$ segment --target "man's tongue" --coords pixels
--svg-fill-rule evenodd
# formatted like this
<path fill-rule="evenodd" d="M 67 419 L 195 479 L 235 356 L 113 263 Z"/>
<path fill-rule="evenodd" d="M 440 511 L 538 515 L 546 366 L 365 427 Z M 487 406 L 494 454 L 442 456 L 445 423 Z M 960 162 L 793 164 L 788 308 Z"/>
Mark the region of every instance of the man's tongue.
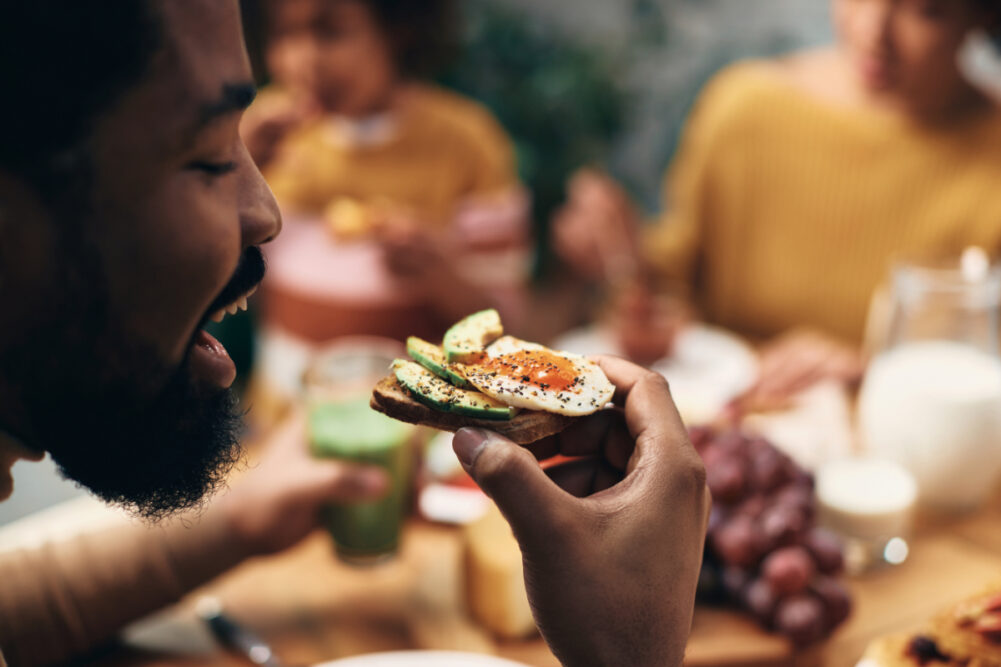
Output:
<path fill-rule="evenodd" d="M 204 330 L 200 330 L 196 336 L 190 362 L 191 372 L 195 378 L 205 384 L 222 389 L 228 388 L 235 380 L 237 372 L 234 363 L 225 348 L 219 341 Z"/>

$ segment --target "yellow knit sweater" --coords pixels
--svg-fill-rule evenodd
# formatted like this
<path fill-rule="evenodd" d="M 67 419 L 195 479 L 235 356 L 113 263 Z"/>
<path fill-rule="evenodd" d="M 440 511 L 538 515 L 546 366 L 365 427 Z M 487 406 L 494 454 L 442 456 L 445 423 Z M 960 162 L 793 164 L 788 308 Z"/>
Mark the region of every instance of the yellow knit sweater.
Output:
<path fill-rule="evenodd" d="M 990 113 L 957 127 L 931 129 L 890 113 L 839 108 L 813 98 L 786 83 L 774 69 L 762 63 L 746 63 L 729 68 L 711 81 L 692 114 L 677 158 L 667 177 L 665 218 L 649 230 L 643 246 L 650 262 L 665 277 L 688 286 L 707 319 L 753 336 L 769 336 L 798 325 L 812 326 L 856 342 L 861 339 L 872 291 L 886 278 L 895 258 L 956 255 L 969 245 L 980 245 L 996 258 L 1001 250 L 1001 112 Z"/>
<path fill-rule="evenodd" d="M 274 162 L 265 168 L 264 173 L 279 202 L 284 208 L 304 213 L 320 214 L 334 200 L 349 198 L 368 204 L 390 202 L 434 227 L 443 228 L 450 224 L 457 208 L 467 198 L 509 193 L 518 186 L 513 146 L 504 131 L 487 109 L 472 100 L 429 84 L 413 84 L 404 105 L 394 116 L 389 139 L 369 145 L 354 145 L 337 138 L 337 128 L 328 117 L 302 126 L 284 141 Z"/>

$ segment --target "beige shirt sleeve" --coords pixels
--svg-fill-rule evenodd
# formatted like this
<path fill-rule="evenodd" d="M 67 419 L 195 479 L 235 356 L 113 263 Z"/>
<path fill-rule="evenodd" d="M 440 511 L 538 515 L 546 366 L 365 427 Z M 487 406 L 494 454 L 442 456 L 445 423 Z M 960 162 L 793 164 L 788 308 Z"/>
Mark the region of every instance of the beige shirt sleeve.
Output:
<path fill-rule="evenodd" d="M 0 553 L 0 648 L 12 667 L 52 663 L 77 656 L 112 638 L 124 625 L 180 598 L 183 594 L 241 561 L 245 554 L 222 517 L 209 511 L 195 522 L 176 520 L 165 525 L 150 527 L 131 522 L 62 542 L 47 544 L 36 549 Z"/>

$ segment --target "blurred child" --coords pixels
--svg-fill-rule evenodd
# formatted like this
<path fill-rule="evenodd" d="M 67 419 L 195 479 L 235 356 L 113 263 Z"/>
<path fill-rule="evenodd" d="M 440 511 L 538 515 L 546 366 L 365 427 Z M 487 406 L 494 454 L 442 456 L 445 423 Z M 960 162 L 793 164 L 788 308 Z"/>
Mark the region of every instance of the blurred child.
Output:
<path fill-rule="evenodd" d="M 529 263 L 526 200 L 518 181 L 511 142 L 493 117 L 479 104 L 420 80 L 439 62 L 451 32 L 450 3 L 443 0 L 404 3 L 385 0 L 274 0 L 268 4 L 270 35 L 267 58 L 274 80 L 251 109 L 242 131 L 286 215 L 287 230 L 269 255 L 272 271 L 266 303 L 269 319 L 308 339 L 320 341 L 341 334 L 381 334 L 400 338 L 410 333 L 439 334 L 446 324 L 480 307 L 498 306 L 509 320 L 516 320 Z M 331 275 L 332 253 L 355 255 L 339 265 L 355 268 Z"/>
<path fill-rule="evenodd" d="M 780 399 L 823 378 L 857 380 L 863 368 L 860 349 L 869 300 L 895 257 L 958 255 L 966 246 L 979 245 L 995 256 L 1001 251 L 1001 110 L 963 77 L 956 60 L 964 41 L 976 30 L 997 31 L 1001 10 L 994 0 L 832 0 L 838 45 L 769 61 L 745 62 L 726 69 L 707 86 L 689 121 L 681 148 L 667 179 L 667 211 L 660 222 L 640 235 L 633 208 L 623 191 L 605 176 L 585 171 L 574 178 L 568 203 L 556 219 L 555 243 L 562 256 L 580 271 L 593 276 L 608 275 L 608 267 L 623 264 L 609 257 L 608 248 L 626 248 L 642 267 L 690 296 L 704 318 L 768 343 L 763 349 L 760 382 L 754 393 L 763 400 Z"/>

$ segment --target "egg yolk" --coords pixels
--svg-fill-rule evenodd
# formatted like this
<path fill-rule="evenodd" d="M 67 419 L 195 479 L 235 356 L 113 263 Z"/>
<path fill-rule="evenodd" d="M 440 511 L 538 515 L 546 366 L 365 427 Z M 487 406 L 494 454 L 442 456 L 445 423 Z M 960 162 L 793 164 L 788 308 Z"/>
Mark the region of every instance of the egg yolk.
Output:
<path fill-rule="evenodd" d="M 513 353 L 501 355 L 495 358 L 484 360 L 481 365 L 489 372 L 510 378 L 527 385 L 532 385 L 544 390 L 560 392 L 573 388 L 578 382 L 575 366 L 572 361 L 546 351 L 522 350 Z"/>

